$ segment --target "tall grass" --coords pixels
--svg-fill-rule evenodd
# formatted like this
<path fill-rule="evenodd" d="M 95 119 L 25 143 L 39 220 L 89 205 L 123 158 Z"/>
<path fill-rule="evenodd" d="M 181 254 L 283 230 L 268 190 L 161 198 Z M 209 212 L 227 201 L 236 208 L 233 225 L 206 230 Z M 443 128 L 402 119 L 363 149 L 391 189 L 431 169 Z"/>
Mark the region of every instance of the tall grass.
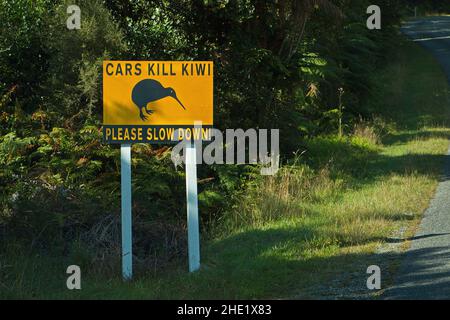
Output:
<path fill-rule="evenodd" d="M 287 218 L 300 217 L 308 215 L 309 211 L 305 203 L 326 198 L 338 192 L 340 183 L 331 179 L 330 180 L 328 168 L 323 168 L 316 172 L 306 165 L 297 163 L 285 166 L 274 176 L 262 177 L 257 185 L 249 189 L 246 194 L 241 197 L 236 207 L 239 211 L 228 214 L 229 229 L 238 229 L 243 227 L 252 228 L 264 225 L 264 224 Z"/>
<path fill-rule="evenodd" d="M 249 188 L 246 193 L 240 197 L 233 211 L 226 214 L 224 219 L 228 232 L 239 229 L 260 227 L 265 224 L 288 218 L 300 218 L 314 214 L 312 206 L 335 199 L 347 188 L 343 179 L 335 179 L 341 174 L 337 168 L 341 165 L 342 159 L 334 159 L 331 155 L 325 163 L 314 168 L 307 164 L 304 158 L 307 151 L 297 155 L 290 163 L 283 166 L 275 176 L 259 177 L 258 183 Z M 324 146 L 330 143 L 345 144 L 347 148 L 360 153 L 362 148 L 367 154 L 376 149 L 380 141 L 373 127 L 366 124 L 356 127 L 354 134 L 350 137 L 331 136 L 312 140 L 312 144 L 322 141 Z M 314 155 L 310 155 L 310 161 L 315 162 Z"/>

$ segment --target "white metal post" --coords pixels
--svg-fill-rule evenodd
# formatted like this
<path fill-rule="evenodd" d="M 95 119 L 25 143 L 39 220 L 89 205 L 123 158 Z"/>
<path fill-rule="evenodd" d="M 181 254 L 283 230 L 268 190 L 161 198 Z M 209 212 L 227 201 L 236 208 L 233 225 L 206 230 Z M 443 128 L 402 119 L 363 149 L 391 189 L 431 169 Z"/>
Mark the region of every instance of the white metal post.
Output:
<path fill-rule="evenodd" d="M 189 272 L 194 272 L 200 269 L 200 254 L 199 223 L 198 208 L 197 185 L 197 173 L 196 150 L 195 143 L 187 142 L 185 159 L 186 165 L 186 183 L 187 205 L 187 217 L 188 239 Z"/>
<path fill-rule="evenodd" d="M 121 144 L 121 216 L 122 240 L 122 272 L 124 280 L 131 280 L 132 276 L 132 224 L 131 201 L 131 144 Z"/>

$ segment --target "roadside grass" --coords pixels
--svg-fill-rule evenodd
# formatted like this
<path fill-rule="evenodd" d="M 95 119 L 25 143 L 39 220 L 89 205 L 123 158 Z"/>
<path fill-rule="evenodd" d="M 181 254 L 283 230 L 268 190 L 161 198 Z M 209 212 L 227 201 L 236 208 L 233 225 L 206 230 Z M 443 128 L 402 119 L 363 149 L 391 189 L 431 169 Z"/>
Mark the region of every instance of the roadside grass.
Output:
<path fill-rule="evenodd" d="M 445 16 L 445 17 L 450 16 L 450 14 L 449 13 L 437 12 L 428 12 L 426 13 L 424 18 L 430 18 L 438 16 L 440 17 Z"/>
<path fill-rule="evenodd" d="M 366 294 L 367 267 L 375 262 L 391 270 L 401 253 L 375 253 L 378 248 L 397 234 L 398 228 L 407 228 L 399 242 L 411 235 L 434 193 L 442 172 L 450 137 L 450 129 L 447 125 L 450 116 L 447 78 L 431 55 L 414 43 L 400 42 L 397 53 L 386 67 L 374 76 L 378 84 L 371 103 L 386 126 L 381 131 L 376 125 L 368 124 L 368 129 L 355 130 L 355 134 L 341 138 L 335 136 L 319 137 L 308 142 L 306 153 L 283 167 L 277 176 L 261 178 L 236 204 L 234 210 L 226 215 L 218 227 L 222 230 L 215 239 L 202 243 L 202 271 L 188 275 L 185 259 L 176 262 L 171 268 L 140 273 L 131 283 L 122 283 L 120 275 L 112 276 L 89 272 L 90 265 L 82 267 L 82 290 L 70 291 L 66 289 L 66 266 L 79 263 L 76 259 L 62 258 L 53 259 L 34 255 L 26 256 L 4 253 L 0 260 L 0 298 L 93 299 L 242 299 L 275 298 L 317 298 L 350 296 L 355 292 Z M 357 286 L 348 292 L 350 286 Z"/>

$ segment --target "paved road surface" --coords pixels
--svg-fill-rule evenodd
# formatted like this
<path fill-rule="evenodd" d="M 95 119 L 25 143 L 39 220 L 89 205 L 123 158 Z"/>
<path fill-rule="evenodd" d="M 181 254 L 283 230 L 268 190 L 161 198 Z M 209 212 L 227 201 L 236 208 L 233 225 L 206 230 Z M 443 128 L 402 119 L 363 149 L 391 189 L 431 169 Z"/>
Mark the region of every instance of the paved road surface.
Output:
<path fill-rule="evenodd" d="M 395 279 L 394 287 L 387 289 L 383 297 L 387 299 L 450 299 L 450 149 L 444 176 L 438 187 L 437 192 L 427 211 L 416 235 L 412 240 L 411 247 L 406 253 Z M 442 66 L 450 82 L 450 17 L 434 17 L 421 20 L 412 21 L 405 24 L 402 29 L 408 36 L 431 51 Z"/>

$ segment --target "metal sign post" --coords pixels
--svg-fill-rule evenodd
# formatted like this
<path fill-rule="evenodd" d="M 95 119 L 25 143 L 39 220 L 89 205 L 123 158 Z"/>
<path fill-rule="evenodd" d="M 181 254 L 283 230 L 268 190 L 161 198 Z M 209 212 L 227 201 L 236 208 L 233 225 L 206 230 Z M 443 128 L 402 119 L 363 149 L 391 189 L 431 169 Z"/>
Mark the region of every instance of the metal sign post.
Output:
<path fill-rule="evenodd" d="M 132 224 L 131 201 L 131 144 L 121 144 L 121 208 L 122 248 L 122 272 L 124 280 L 131 280 L 132 276 Z"/>
<path fill-rule="evenodd" d="M 188 246 L 189 266 L 189 272 L 194 272 L 200 269 L 200 250 L 199 227 L 198 205 L 197 188 L 197 172 L 196 149 L 195 143 L 187 142 L 187 145 L 185 149 L 186 183 L 187 209 Z"/>

